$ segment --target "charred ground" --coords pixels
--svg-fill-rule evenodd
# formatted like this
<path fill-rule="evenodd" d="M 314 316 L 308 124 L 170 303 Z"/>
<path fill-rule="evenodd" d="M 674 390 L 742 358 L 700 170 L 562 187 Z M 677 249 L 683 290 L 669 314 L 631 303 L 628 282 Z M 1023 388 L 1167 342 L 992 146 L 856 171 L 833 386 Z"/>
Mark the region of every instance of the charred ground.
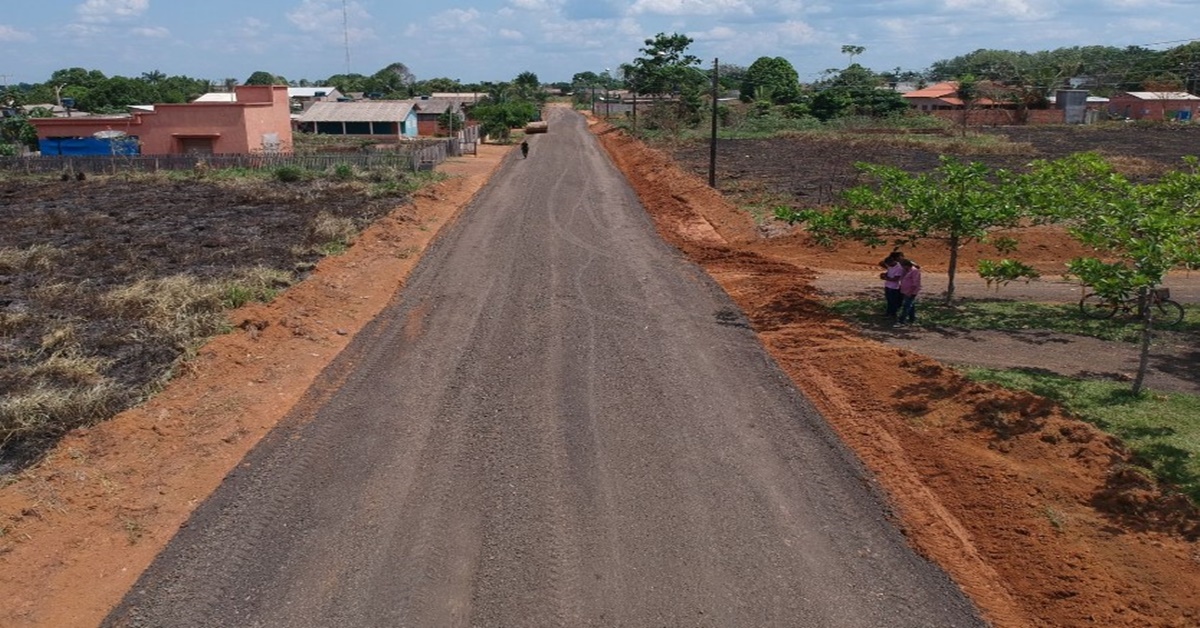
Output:
<path fill-rule="evenodd" d="M 286 183 L 260 173 L 217 173 L 172 176 L 94 177 L 85 180 L 17 177 L 0 180 L 0 340 L 4 349 L 0 363 L 0 386 L 8 395 L 0 421 L 0 461 L 30 458 L 50 439 L 71 428 L 99 420 L 135 403 L 166 381 L 202 338 L 226 329 L 225 308 L 267 298 L 308 275 L 320 258 L 348 246 L 356 233 L 402 203 L 407 192 L 398 184 L 384 189 L 368 181 L 339 181 L 317 175 Z"/>

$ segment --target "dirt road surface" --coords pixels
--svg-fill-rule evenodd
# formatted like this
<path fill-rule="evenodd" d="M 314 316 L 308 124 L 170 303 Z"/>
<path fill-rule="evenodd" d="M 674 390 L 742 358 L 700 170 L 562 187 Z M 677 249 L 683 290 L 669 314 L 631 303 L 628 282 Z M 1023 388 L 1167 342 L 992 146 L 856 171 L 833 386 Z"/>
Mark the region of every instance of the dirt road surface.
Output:
<path fill-rule="evenodd" d="M 975 610 L 943 572 L 914 553 L 892 523 L 872 481 L 764 351 L 739 310 L 705 274 L 660 240 L 634 195 L 575 113 L 558 108 L 550 117 L 551 133 L 535 137 L 527 161 L 512 153 L 487 187 L 425 255 L 402 292 L 321 375 L 311 397 L 264 439 L 195 515 L 107 620 L 107 625 L 507 625 L 538 626 L 685 625 L 980 626 Z"/>

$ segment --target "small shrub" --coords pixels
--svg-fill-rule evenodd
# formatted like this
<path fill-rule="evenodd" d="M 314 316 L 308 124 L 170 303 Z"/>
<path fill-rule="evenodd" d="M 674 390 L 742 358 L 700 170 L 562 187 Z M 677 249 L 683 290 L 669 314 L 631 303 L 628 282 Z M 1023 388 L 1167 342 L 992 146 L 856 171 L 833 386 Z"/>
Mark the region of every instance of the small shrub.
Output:
<path fill-rule="evenodd" d="M 275 169 L 274 174 L 276 180 L 285 183 L 299 182 L 305 178 L 305 173 L 303 169 L 297 166 L 281 166 Z"/>
<path fill-rule="evenodd" d="M 315 245 L 321 246 L 331 243 L 339 243 L 344 246 L 351 244 L 357 237 L 359 230 L 354 221 L 349 218 L 335 216 L 326 212 L 320 212 L 309 226 L 308 241 Z"/>
<path fill-rule="evenodd" d="M 231 309 L 239 307 L 251 302 L 268 302 L 274 299 L 279 292 L 293 283 L 294 279 L 291 273 L 263 266 L 257 266 L 252 268 L 241 271 L 236 278 L 227 283 L 223 292 L 222 300 L 226 307 Z"/>
<path fill-rule="evenodd" d="M 337 164 L 333 169 L 333 177 L 338 180 L 345 181 L 351 180 L 355 178 L 355 171 L 353 165 L 342 163 L 344 164 Z"/>

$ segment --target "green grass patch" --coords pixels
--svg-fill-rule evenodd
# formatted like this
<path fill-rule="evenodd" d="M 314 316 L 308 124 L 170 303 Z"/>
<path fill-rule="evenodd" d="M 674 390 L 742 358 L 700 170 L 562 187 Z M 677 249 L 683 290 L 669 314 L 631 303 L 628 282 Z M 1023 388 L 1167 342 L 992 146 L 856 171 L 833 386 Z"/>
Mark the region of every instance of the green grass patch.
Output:
<path fill-rule="evenodd" d="M 1200 502 L 1200 396 L 1177 393 L 1148 393 L 1138 396 L 1131 394 L 1129 384 L 1075 379 L 1054 374 L 1017 370 L 969 369 L 966 374 L 973 380 L 994 383 L 1009 388 L 1023 390 L 1057 401 L 1074 415 L 1121 439 L 1158 478 L 1177 487 L 1195 503 Z"/>
<path fill-rule="evenodd" d="M 964 300 L 948 306 L 934 298 L 918 301 L 917 314 L 920 325 L 949 327 L 963 329 L 1008 331 L 1039 330 L 1093 337 L 1111 341 L 1136 342 L 1140 337 L 1140 326 L 1137 321 L 1124 318 L 1098 320 L 1082 317 L 1076 303 L 1054 304 L 999 300 Z M 830 304 L 831 309 L 847 319 L 865 323 L 879 323 L 883 305 L 881 300 L 847 299 Z M 1200 334 L 1200 307 L 1185 304 L 1185 320 L 1167 329 L 1173 331 Z"/>

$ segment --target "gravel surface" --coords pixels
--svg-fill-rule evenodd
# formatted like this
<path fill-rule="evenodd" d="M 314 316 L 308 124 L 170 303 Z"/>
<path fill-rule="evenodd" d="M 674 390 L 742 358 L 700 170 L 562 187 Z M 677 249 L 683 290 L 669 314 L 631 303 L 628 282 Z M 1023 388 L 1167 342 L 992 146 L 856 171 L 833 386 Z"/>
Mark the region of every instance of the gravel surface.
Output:
<path fill-rule="evenodd" d="M 400 295 L 326 372 L 300 409 L 264 440 L 196 514 L 107 621 L 107 625 L 373 626 L 377 625 L 600 626 L 979 626 L 978 615 L 944 573 L 912 552 L 864 471 L 765 353 L 743 316 L 707 276 L 658 239 L 637 200 L 573 112 L 556 108 L 550 117 L 550 133 L 533 137 L 528 160 L 514 153 L 453 227 L 430 249 Z"/>

